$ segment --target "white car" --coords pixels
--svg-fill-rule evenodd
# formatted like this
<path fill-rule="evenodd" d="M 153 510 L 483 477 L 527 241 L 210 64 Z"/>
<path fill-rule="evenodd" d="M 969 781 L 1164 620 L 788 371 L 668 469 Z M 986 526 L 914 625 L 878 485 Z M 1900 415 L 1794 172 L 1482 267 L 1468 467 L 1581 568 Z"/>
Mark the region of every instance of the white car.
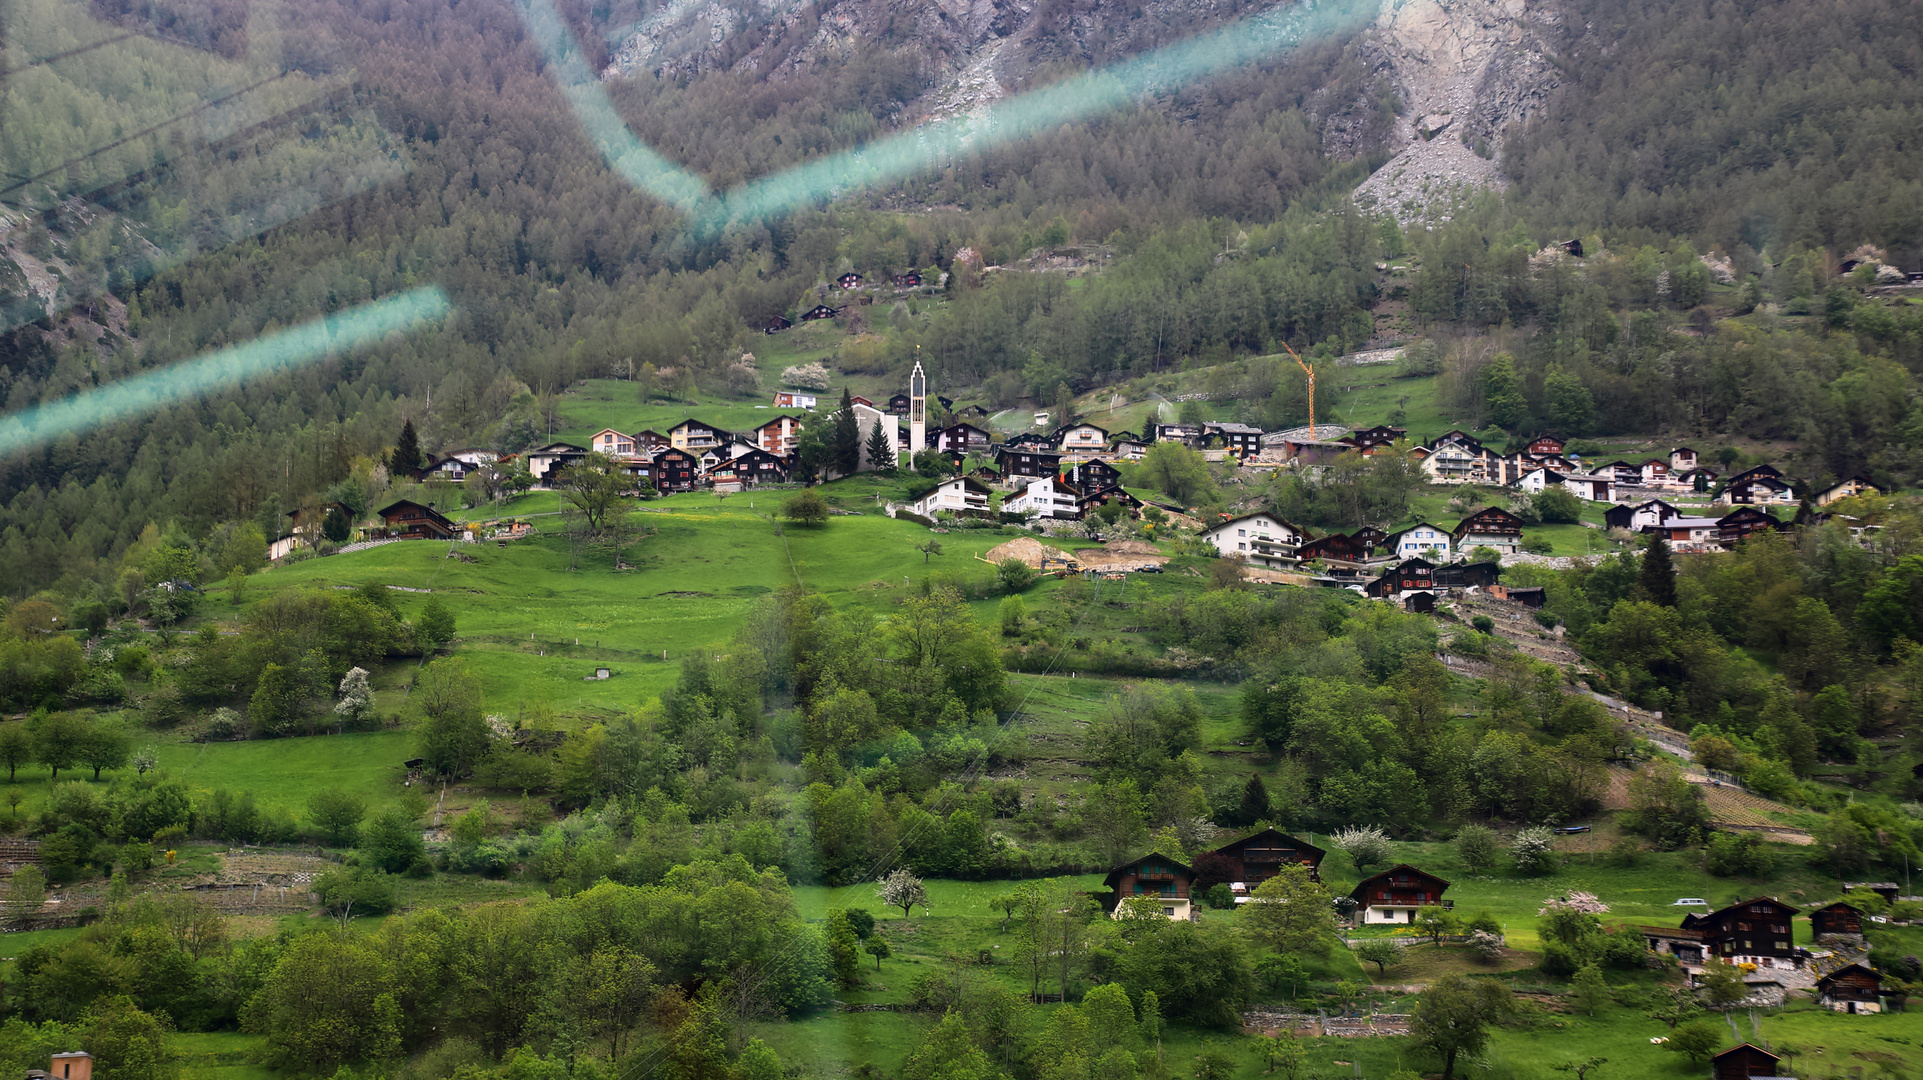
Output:
<path fill-rule="evenodd" d="M 1706 899 L 1698 898 L 1681 898 L 1674 902 L 1671 906 L 1698 906 L 1709 907 L 1711 906 Z"/>

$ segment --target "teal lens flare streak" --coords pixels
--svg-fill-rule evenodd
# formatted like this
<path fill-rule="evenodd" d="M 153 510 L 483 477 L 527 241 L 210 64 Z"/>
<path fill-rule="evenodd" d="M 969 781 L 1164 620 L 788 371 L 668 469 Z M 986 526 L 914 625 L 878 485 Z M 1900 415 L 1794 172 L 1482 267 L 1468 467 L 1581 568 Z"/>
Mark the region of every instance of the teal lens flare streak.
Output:
<path fill-rule="evenodd" d="M 119 381 L 73 397 L 0 418 L 0 456 L 9 456 L 44 445 L 67 435 L 81 435 L 98 427 L 148 413 L 168 404 L 227 389 L 247 381 L 282 374 L 320 359 L 375 343 L 388 334 L 413 330 L 445 315 L 452 307 L 440 287 L 428 286 L 314 320 L 256 340 Z"/>
<path fill-rule="evenodd" d="M 1315 0 L 1273 8 L 1228 26 L 1003 102 L 982 112 L 929 123 L 858 148 L 784 170 L 715 197 L 699 177 L 670 163 L 638 140 L 620 119 L 598 78 L 588 69 L 571 34 L 548 0 L 526 0 L 517 6 L 584 129 L 610 166 L 637 187 L 688 213 L 696 226 L 711 229 L 774 215 L 794 207 L 899 180 L 963 154 L 1042 133 L 1048 128 L 1121 107 L 1148 94 L 1167 92 L 1279 54 L 1305 41 L 1356 29 L 1377 15 L 1378 0 Z"/>

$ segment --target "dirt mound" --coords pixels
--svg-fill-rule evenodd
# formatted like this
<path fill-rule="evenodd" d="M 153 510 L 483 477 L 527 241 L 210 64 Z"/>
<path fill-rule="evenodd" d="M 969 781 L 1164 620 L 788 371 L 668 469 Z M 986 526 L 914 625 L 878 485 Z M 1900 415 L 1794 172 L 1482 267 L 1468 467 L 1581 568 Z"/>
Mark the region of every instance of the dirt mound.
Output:
<path fill-rule="evenodd" d="M 1103 545 L 1107 552 L 1140 555 L 1160 555 L 1159 550 L 1152 544 L 1137 540 L 1112 540 Z"/>
<path fill-rule="evenodd" d="M 1161 566 L 1169 561 L 1169 557 L 1156 553 L 1143 554 L 1130 551 L 1118 551 L 1113 549 L 1089 548 L 1076 551 L 1075 556 L 1085 568 L 1105 570 L 1120 570 L 1135 569 L 1145 566 Z"/>
<path fill-rule="evenodd" d="M 998 564 L 1009 559 L 1016 559 L 1033 569 L 1042 569 L 1044 558 L 1056 564 L 1066 561 L 1070 558 L 1065 552 L 1048 546 L 1031 537 L 1021 537 L 992 548 L 983 557 L 989 562 Z"/>

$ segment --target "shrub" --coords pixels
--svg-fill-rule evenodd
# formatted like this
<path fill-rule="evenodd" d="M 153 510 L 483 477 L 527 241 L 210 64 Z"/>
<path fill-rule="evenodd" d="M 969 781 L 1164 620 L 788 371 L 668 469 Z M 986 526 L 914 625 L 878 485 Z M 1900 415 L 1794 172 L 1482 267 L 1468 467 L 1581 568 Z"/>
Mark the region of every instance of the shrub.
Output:
<path fill-rule="evenodd" d="M 338 867 L 326 871 L 314 882 L 313 891 L 324 909 L 333 914 L 382 914 L 392 911 L 395 905 L 395 892 L 392 876 L 364 867 Z"/>
<path fill-rule="evenodd" d="M 1218 883 L 1210 888 L 1206 894 L 1206 901 L 1211 908 L 1218 910 L 1232 910 L 1235 906 L 1233 889 L 1227 883 Z"/>
<path fill-rule="evenodd" d="M 1727 877 L 1764 877 L 1774 870 L 1775 859 L 1758 834 L 1719 832 L 1711 836 L 1705 850 L 1705 868 L 1713 875 Z"/>
<path fill-rule="evenodd" d="M 1528 874 L 1540 874 L 1550 872 L 1555 868 L 1556 860 L 1553 848 L 1553 834 L 1547 827 L 1535 826 L 1520 830 L 1511 842 L 1510 853 L 1519 871 Z"/>
<path fill-rule="evenodd" d="M 1484 634 L 1492 634 L 1495 629 L 1495 622 L 1492 617 L 1478 614 L 1471 619 L 1471 625 L 1478 631 Z"/>
<path fill-rule="evenodd" d="M 935 526 L 935 521 L 912 511 L 902 508 L 895 511 L 894 517 L 898 520 L 909 521 L 930 528 Z"/>
<path fill-rule="evenodd" d="M 1553 553 L 1553 545 L 1548 539 L 1538 536 L 1530 536 L 1524 538 L 1521 543 L 1521 549 L 1525 552 L 1540 555 L 1549 555 Z"/>
<path fill-rule="evenodd" d="M 813 488 L 807 488 L 785 502 L 782 509 L 783 516 L 798 524 L 811 525 L 820 525 L 826 522 L 829 516 L 829 506 L 820 493 Z"/>
<path fill-rule="evenodd" d="M 1472 824 L 1463 826 L 1458 832 L 1455 841 L 1456 852 L 1468 868 L 1478 871 L 1490 869 L 1497 864 L 1500 851 L 1499 839 L 1494 830 L 1482 825 Z"/>

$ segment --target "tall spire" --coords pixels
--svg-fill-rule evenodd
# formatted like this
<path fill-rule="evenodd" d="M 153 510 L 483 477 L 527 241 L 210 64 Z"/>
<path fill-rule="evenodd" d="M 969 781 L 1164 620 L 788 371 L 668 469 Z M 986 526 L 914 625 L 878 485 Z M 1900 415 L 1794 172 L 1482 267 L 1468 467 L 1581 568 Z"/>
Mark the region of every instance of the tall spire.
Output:
<path fill-rule="evenodd" d="M 911 373 L 909 384 L 909 440 L 908 453 L 911 462 L 926 446 L 926 377 L 921 364 L 918 360 Z"/>

